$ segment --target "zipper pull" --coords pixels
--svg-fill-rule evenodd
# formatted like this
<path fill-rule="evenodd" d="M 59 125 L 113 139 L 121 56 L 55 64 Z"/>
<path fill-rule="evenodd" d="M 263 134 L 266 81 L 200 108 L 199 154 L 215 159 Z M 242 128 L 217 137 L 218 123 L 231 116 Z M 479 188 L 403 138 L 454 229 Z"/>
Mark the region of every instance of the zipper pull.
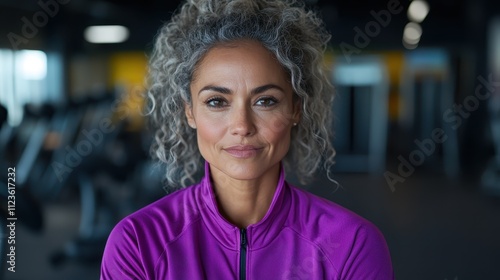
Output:
<path fill-rule="evenodd" d="M 245 246 L 246 248 L 247 242 L 246 230 L 247 229 L 243 228 L 241 230 L 240 228 L 241 238 L 241 246 Z"/>

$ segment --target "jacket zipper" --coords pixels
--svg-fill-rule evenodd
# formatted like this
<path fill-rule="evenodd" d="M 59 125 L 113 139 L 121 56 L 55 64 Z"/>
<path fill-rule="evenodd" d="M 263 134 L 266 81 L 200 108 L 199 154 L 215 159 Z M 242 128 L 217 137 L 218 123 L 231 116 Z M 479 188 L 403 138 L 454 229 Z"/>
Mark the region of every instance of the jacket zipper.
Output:
<path fill-rule="evenodd" d="M 247 239 L 246 230 L 247 229 L 244 228 L 240 229 L 241 250 L 240 251 L 240 280 L 245 280 L 246 278 L 246 264 L 247 244 Z"/>

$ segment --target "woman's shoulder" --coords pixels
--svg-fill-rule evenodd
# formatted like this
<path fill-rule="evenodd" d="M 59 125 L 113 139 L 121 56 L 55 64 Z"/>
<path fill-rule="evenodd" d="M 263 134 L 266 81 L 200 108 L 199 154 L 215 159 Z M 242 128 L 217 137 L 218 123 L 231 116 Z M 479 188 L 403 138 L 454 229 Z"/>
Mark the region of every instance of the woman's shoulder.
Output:
<path fill-rule="evenodd" d="M 288 219 L 289 225 L 295 232 L 318 248 L 322 256 L 329 260 L 341 273 L 357 271 L 352 275 L 360 275 L 352 279 L 393 279 L 390 257 L 385 239 L 380 230 L 371 222 L 351 211 L 333 202 L 315 195 L 305 190 L 291 186 L 292 208 L 292 216 Z"/>
<path fill-rule="evenodd" d="M 197 197 L 198 185 L 194 185 L 184 189 L 176 191 L 161 198 L 150 204 L 145 206 L 123 218 L 115 227 L 113 231 L 124 231 L 128 232 L 132 231 L 138 235 L 147 235 L 152 232 L 162 229 L 166 239 L 173 239 L 184 230 L 187 226 L 200 218 L 198 208 Z"/>
<path fill-rule="evenodd" d="M 307 191 L 291 185 L 292 208 L 293 217 L 290 221 L 290 226 L 296 228 L 297 232 L 302 232 L 314 239 L 318 238 L 329 239 L 333 236 L 339 237 L 345 241 L 349 240 L 353 242 L 358 238 L 372 238 L 385 242 L 383 237 L 378 228 L 371 222 L 350 210 L 334 202 L 318 196 Z M 310 229 L 319 229 L 316 231 Z"/>
<path fill-rule="evenodd" d="M 298 204 L 296 208 L 299 212 L 307 212 L 309 218 L 320 218 L 326 222 L 335 222 L 335 224 L 341 224 L 344 226 L 350 225 L 354 226 L 358 225 L 371 224 L 371 223 L 352 211 L 334 202 L 322 197 L 316 195 L 308 191 L 292 185 L 290 186 L 292 197 L 292 203 L 296 203 Z"/>
<path fill-rule="evenodd" d="M 198 208 L 196 203 L 198 184 L 170 194 L 142 208 L 127 216 L 115 225 L 108 238 L 102 261 L 101 278 L 106 279 L 150 279 L 154 266 L 168 244 L 174 240 L 199 220 Z"/>

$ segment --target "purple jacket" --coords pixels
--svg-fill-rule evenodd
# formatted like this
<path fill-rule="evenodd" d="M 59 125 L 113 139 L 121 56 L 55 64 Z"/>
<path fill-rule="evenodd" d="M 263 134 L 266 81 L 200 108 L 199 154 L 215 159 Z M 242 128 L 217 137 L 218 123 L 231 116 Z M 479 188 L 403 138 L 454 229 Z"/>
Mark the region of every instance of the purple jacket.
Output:
<path fill-rule="evenodd" d="M 322 279 L 381 280 L 394 279 L 389 252 L 384 238 L 375 226 L 362 218 L 330 201 L 313 195 L 287 183 L 282 169 L 278 184 L 268 212 L 260 222 L 241 229 L 231 224 L 219 213 L 210 180 L 209 167 L 206 163 L 204 178 L 197 184 L 169 195 L 130 215 L 117 224 L 108 238 L 101 266 L 101 279 L 190 279 Z"/>

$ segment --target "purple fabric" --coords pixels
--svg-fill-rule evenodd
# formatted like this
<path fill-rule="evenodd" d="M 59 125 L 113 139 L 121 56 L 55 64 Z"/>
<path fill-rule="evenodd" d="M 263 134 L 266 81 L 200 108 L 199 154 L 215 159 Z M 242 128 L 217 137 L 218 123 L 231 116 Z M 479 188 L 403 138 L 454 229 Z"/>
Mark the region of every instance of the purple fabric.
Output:
<path fill-rule="evenodd" d="M 373 224 L 332 202 L 290 185 L 285 181 L 282 169 L 278 185 L 269 210 L 261 221 L 247 227 L 246 279 L 330 279 L 379 280 L 394 279 L 389 252 L 384 238 Z M 210 181 L 209 168 L 207 163 L 204 177 L 200 183 L 169 195 L 128 216 L 118 223 L 108 238 L 101 266 L 101 279 L 234 279 L 239 279 L 240 259 L 240 231 L 220 215 Z"/>

